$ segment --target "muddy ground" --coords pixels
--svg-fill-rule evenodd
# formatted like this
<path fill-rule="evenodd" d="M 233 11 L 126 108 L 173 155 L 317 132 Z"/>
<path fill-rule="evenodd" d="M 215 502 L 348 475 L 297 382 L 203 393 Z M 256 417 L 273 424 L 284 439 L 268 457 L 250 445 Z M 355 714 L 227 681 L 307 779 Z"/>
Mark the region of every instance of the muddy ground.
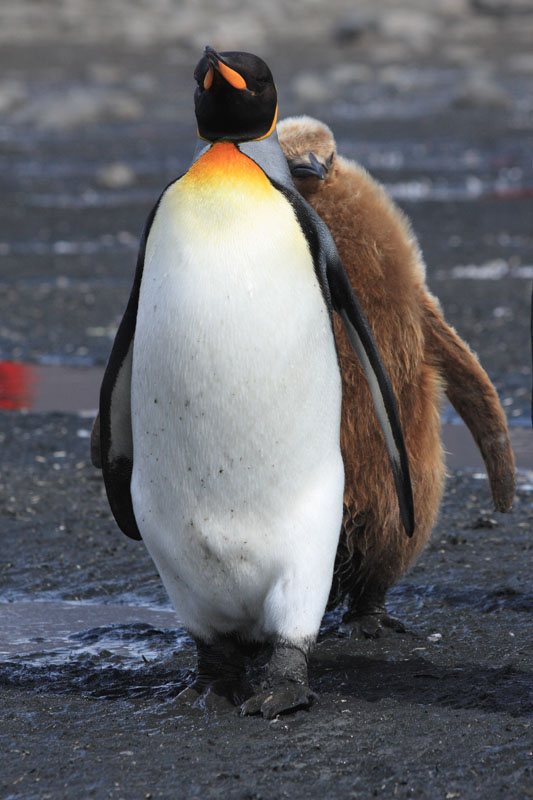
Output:
<path fill-rule="evenodd" d="M 391 593 L 389 609 L 408 624 L 408 632 L 373 641 L 343 638 L 337 631 L 339 616 L 328 615 L 311 663 L 310 680 L 321 699 L 312 710 L 270 722 L 240 717 L 234 708 L 213 712 L 184 708 L 176 697 L 185 684 L 194 664 L 194 646 L 176 627 L 171 614 L 165 627 L 145 621 L 146 610 L 168 607 L 160 581 L 142 545 L 120 535 L 110 515 L 99 476 L 87 462 L 86 423 L 74 415 L 28 415 L 1 419 L 7 433 L 2 447 L 7 468 L 2 479 L 2 591 L 4 624 L 21 639 L 21 617 L 10 626 L 9 612 L 24 611 L 29 599 L 45 621 L 44 633 L 11 648 L 0 657 L 2 798 L 157 797 L 305 798 L 310 797 L 525 798 L 531 796 L 533 685 L 531 559 L 532 487 L 522 474 L 514 510 L 508 515 L 492 513 L 486 482 L 478 473 L 459 471 L 450 478 L 441 516 L 431 544 L 416 567 Z M 55 646 L 48 641 L 54 618 L 71 609 L 73 603 L 83 604 L 85 622 Z M 102 604 L 115 608 L 116 621 L 102 620 Z"/>
<path fill-rule="evenodd" d="M 473 346 L 499 390 L 511 424 L 526 428 L 530 402 L 529 297 L 533 268 L 531 223 L 533 118 L 532 8 L 526 0 L 448 0 L 439 4 L 378 2 L 272 3 L 119 2 L 97 13 L 88 1 L 6 3 L 0 8 L 0 169 L 0 360 L 84 367 L 104 364 L 130 285 L 139 230 L 161 187 L 186 168 L 194 146 L 191 74 L 203 44 L 256 51 L 268 60 L 279 84 L 281 117 L 296 112 L 318 115 L 333 127 L 342 153 L 360 160 L 386 185 L 411 218 L 426 256 L 429 286 L 441 298 L 447 318 Z M 77 414 L 0 412 L 0 797 L 5 798 L 335 798 L 527 798 L 533 796 L 533 598 L 532 583 L 533 461 L 518 474 L 517 502 L 509 515 L 494 514 L 484 474 L 466 467 L 450 475 L 438 526 L 419 564 L 390 592 L 389 609 L 407 624 L 408 632 L 373 641 L 347 639 L 338 631 L 339 615 L 327 616 L 311 665 L 310 680 L 320 699 L 312 710 L 269 722 L 240 718 L 233 707 L 214 712 L 184 708 L 176 697 L 194 667 L 193 644 L 175 621 L 158 577 L 141 544 L 126 540 L 111 518 L 99 474 L 88 464 L 88 419 Z"/>

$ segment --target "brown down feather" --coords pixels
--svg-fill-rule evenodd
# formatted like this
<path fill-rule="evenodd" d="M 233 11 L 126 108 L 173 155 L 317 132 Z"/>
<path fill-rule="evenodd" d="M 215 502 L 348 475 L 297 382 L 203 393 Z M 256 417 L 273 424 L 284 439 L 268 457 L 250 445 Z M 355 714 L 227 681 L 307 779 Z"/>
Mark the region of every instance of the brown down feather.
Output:
<path fill-rule="evenodd" d="M 400 521 L 396 493 L 383 438 L 378 426 L 368 385 L 338 317 L 333 320 L 343 382 L 341 446 L 345 467 L 345 542 L 340 545 L 351 561 L 351 571 L 344 566 L 345 577 L 332 600 L 334 605 L 348 591 L 353 603 L 366 595 L 381 596 L 419 556 L 435 525 L 444 486 L 445 468 L 441 438 L 441 399 L 443 389 L 469 427 L 484 457 L 497 510 L 509 509 L 514 495 L 514 463 L 504 415 L 493 385 L 474 354 L 444 320 L 437 301 L 426 288 L 424 263 L 408 220 L 387 195 L 384 189 L 358 164 L 336 155 L 336 146 L 330 130 L 318 121 L 303 117 L 283 121 L 278 127 L 279 141 L 288 160 L 305 160 L 311 151 L 323 165 L 333 160 L 325 179 L 312 178 L 295 179 L 296 186 L 329 227 L 348 276 L 366 314 L 397 397 L 409 461 L 414 500 L 416 530 L 411 540 L 406 537 Z"/>

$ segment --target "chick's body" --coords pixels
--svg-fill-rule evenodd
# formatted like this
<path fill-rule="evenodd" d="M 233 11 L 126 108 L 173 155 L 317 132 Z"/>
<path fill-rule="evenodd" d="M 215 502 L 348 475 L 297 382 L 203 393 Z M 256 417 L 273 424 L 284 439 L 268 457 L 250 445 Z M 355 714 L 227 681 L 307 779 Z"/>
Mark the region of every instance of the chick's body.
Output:
<path fill-rule="evenodd" d="M 348 276 L 369 321 L 397 398 L 410 465 L 416 526 L 413 538 L 406 538 L 400 523 L 394 485 L 388 465 L 384 440 L 373 421 L 372 400 L 360 366 L 354 356 L 339 318 L 335 318 L 334 327 L 341 368 L 343 390 L 341 436 L 341 448 L 345 467 L 344 520 L 329 607 L 333 607 L 349 595 L 349 610 L 345 619 L 361 626 L 367 635 L 378 635 L 381 624 L 395 626 L 395 621 L 387 616 L 384 603 L 385 593 L 418 557 L 428 540 L 436 520 L 444 486 L 445 468 L 441 438 L 440 412 L 443 389 L 465 419 L 485 459 L 497 509 L 508 510 L 514 493 L 513 459 L 504 416 L 494 387 L 472 352 L 443 319 L 439 304 L 426 288 L 424 263 L 409 222 L 383 189 L 359 164 L 337 155 L 332 132 L 320 122 L 305 117 L 285 120 L 278 127 L 279 138 L 297 187 L 329 227 Z M 309 163 L 321 166 L 320 175 L 309 169 Z"/>
<path fill-rule="evenodd" d="M 423 309 L 425 271 L 418 248 L 405 219 L 392 204 L 382 188 L 359 165 L 338 157 L 323 191 L 315 192 L 310 199 L 316 210 L 333 232 L 339 253 L 372 326 L 398 400 L 411 471 L 417 528 L 412 538 L 406 537 L 400 524 L 394 484 L 391 478 L 383 438 L 373 422 L 372 399 L 340 321 L 335 319 L 335 335 L 340 359 L 343 389 L 341 447 L 345 465 L 345 528 L 348 535 L 345 551 L 341 549 L 338 560 L 339 574 L 343 574 L 342 561 L 351 554 L 352 570 L 347 584 L 353 597 L 365 599 L 369 592 L 375 597 L 392 585 L 422 551 L 434 525 L 442 495 L 445 470 L 440 431 L 441 381 L 438 368 L 424 346 Z M 333 598 L 343 589 L 337 582 Z"/>

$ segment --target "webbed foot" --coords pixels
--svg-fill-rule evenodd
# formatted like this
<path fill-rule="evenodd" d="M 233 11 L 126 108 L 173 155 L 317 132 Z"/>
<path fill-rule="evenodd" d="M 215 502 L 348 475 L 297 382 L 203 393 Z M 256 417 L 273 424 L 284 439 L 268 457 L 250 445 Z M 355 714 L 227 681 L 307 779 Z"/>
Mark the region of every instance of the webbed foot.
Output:
<path fill-rule="evenodd" d="M 407 628 L 399 619 L 389 616 L 385 609 L 381 612 L 364 612 L 360 613 L 348 612 L 344 615 L 340 630 L 350 637 L 375 639 L 389 635 L 390 632 L 405 633 Z"/>
<path fill-rule="evenodd" d="M 254 695 L 241 705 L 241 716 L 262 714 L 263 718 L 270 720 L 279 715 L 310 707 L 317 697 L 306 684 L 294 683 L 288 683 L 265 689 Z"/>
<path fill-rule="evenodd" d="M 246 680 L 230 680 L 222 678 L 209 681 L 205 679 L 199 678 L 179 693 L 178 700 L 186 704 L 206 710 L 221 710 L 233 706 L 241 706 L 243 702 L 253 694 L 253 687 Z"/>
<path fill-rule="evenodd" d="M 407 627 L 399 620 L 389 615 L 385 603 L 386 588 L 372 584 L 367 587 L 362 595 L 350 598 L 349 607 L 342 620 L 341 631 L 352 637 L 376 639 L 388 635 L 392 632 L 405 633 Z"/>
<path fill-rule="evenodd" d="M 241 715 L 250 715 L 261 714 L 266 719 L 273 719 L 276 715 L 292 712 L 298 709 L 309 708 L 316 698 L 316 694 L 309 689 L 307 677 L 307 657 L 305 651 L 295 646 L 287 644 L 279 644 L 274 646 L 273 652 L 267 670 L 267 675 L 259 691 L 247 700 L 241 707 Z"/>
<path fill-rule="evenodd" d="M 239 706 L 253 694 L 253 689 L 246 676 L 246 661 L 248 648 L 235 637 L 230 635 L 221 637 L 214 642 L 209 644 L 196 639 L 198 662 L 196 678 L 178 696 L 179 701 L 189 705 L 207 710 L 224 708 L 230 705 Z"/>

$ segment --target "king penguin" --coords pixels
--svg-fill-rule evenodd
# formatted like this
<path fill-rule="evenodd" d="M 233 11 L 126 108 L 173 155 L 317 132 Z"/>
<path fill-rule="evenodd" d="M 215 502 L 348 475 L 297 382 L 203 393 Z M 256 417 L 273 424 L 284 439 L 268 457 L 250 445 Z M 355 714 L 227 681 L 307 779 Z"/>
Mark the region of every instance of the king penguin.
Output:
<path fill-rule="evenodd" d="M 195 106 L 199 141 L 189 171 L 166 187 L 148 218 L 141 240 L 134 283 L 103 379 L 100 402 L 102 468 L 110 506 L 120 528 L 130 537 L 144 539 L 180 620 L 197 644 L 198 664 L 196 680 L 182 694 L 185 699 L 224 696 L 241 705 L 242 714 L 273 715 L 311 705 L 314 696 L 308 685 L 307 658 L 317 634 L 330 589 L 343 513 L 344 473 L 340 447 L 341 380 L 332 324 L 332 309 L 338 312 L 365 371 L 389 455 L 406 532 L 411 536 L 414 525 L 409 469 L 394 396 L 365 317 L 347 279 L 328 229 L 295 189 L 276 135 L 277 93 L 269 67 L 258 57 L 244 52 L 218 52 L 207 46 L 195 70 Z M 258 645 L 270 656 L 262 683 L 254 688 L 246 680 L 247 655 Z"/>
<path fill-rule="evenodd" d="M 515 491 L 514 462 L 505 416 L 495 388 L 473 352 L 445 320 L 437 300 L 427 287 L 423 260 L 409 221 L 386 193 L 361 165 L 338 154 L 333 133 L 323 122 L 309 117 L 292 117 L 280 122 L 277 130 L 280 144 L 289 164 L 297 188 L 329 227 L 349 278 L 369 320 L 399 403 L 403 433 L 409 457 L 417 525 L 413 538 L 404 537 L 386 457 L 380 438 L 368 423 L 372 402 L 338 318 L 334 324 L 343 382 L 341 446 L 345 468 L 345 511 L 333 586 L 329 604 L 332 608 L 347 599 L 344 627 L 354 634 L 374 638 L 388 629 L 405 630 L 403 624 L 386 613 L 385 594 L 416 559 L 429 539 L 440 505 L 445 474 L 440 417 L 442 390 L 463 418 L 483 456 L 496 510 L 504 512 L 510 509 Z"/>

